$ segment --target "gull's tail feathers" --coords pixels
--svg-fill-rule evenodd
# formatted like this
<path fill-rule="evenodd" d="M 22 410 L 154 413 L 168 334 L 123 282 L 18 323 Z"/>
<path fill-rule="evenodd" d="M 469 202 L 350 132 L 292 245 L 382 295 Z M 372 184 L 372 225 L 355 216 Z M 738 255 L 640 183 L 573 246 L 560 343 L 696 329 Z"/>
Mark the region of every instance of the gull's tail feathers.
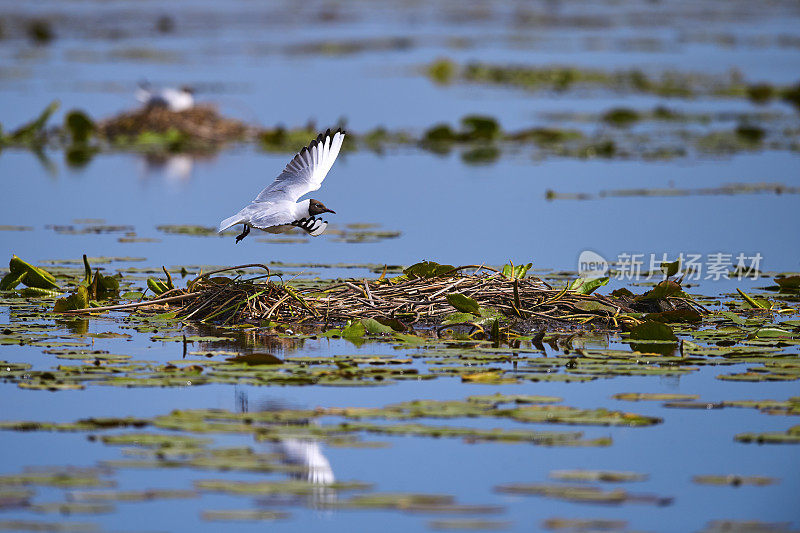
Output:
<path fill-rule="evenodd" d="M 227 218 L 220 222 L 218 229 L 218 233 L 220 233 L 226 229 L 238 224 L 246 222 L 242 219 L 241 215 L 238 214 L 231 217 Z"/>

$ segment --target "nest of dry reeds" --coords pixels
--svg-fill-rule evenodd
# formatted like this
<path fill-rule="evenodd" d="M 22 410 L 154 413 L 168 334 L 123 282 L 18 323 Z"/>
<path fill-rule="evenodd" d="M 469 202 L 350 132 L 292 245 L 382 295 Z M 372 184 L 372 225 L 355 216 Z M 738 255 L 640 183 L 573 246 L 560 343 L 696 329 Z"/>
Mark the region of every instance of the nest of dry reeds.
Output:
<path fill-rule="evenodd" d="M 632 311 L 629 307 L 605 296 L 579 294 L 571 291 L 554 289 L 537 277 L 514 279 L 495 271 L 467 274 L 456 268 L 453 274 L 428 278 L 368 279 L 337 282 L 323 288 L 299 289 L 265 279 L 243 280 L 220 277 L 203 277 L 192 284 L 177 313 L 177 318 L 223 324 L 258 323 L 265 321 L 292 323 L 338 324 L 348 320 L 370 318 L 385 321 L 396 319 L 408 326 L 434 327 L 440 325 L 444 319 L 457 311 L 447 295 L 460 294 L 477 302 L 481 310 L 490 310 L 515 321 L 581 323 L 600 322 L 611 326 L 616 315 Z"/>
<path fill-rule="evenodd" d="M 248 133 L 249 129 L 243 122 L 223 117 L 213 105 L 199 104 L 187 110 L 175 112 L 161 106 L 146 106 L 134 111 L 123 113 L 99 124 L 99 132 L 108 139 L 127 138 L 134 138 L 145 132 L 151 132 L 165 134 L 171 130 L 176 131 L 186 139 L 207 143 L 221 143 L 240 139 Z"/>

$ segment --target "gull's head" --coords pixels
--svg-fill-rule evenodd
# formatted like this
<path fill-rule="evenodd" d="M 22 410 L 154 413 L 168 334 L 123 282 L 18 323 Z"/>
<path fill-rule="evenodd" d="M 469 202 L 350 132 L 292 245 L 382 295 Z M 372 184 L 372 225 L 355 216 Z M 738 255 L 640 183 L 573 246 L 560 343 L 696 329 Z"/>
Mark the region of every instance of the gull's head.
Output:
<path fill-rule="evenodd" d="M 327 212 L 335 214 L 335 211 L 329 209 L 323 204 L 317 200 L 313 199 L 309 199 L 309 206 L 308 210 L 310 215 L 315 216 Z"/>
<path fill-rule="evenodd" d="M 194 90 L 191 86 L 184 85 L 179 88 L 180 92 L 189 95 L 193 95 L 195 91 Z"/>

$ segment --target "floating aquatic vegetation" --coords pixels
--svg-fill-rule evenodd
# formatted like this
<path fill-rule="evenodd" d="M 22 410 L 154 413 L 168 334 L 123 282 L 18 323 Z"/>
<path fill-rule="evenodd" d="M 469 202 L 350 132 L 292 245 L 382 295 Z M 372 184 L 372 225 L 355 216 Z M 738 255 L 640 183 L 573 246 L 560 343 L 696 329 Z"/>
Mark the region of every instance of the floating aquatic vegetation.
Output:
<path fill-rule="evenodd" d="M 651 76 L 638 69 L 612 71 L 563 66 L 542 66 L 504 65 L 476 62 L 460 65 L 448 59 L 440 59 L 427 66 L 427 75 L 439 84 L 457 81 L 515 87 L 530 91 L 552 91 L 563 92 L 574 90 L 606 89 L 614 92 L 652 94 L 663 97 L 680 98 L 712 97 L 725 98 L 749 98 L 762 101 L 775 95 L 794 105 L 799 101 L 797 86 L 770 87 L 752 85 L 743 81 L 735 74 L 723 76 L 694 72 L 664 71 L 658 76 Z"/>
<path fill-rule="evenodd" d="M 549 477 L 562 481 L 571 481 L 616 482 L 625 482 L 642 481 L 646 480 L 650 476 L 641 473 L 625 471 L 589 470 L 560 470 L 550 472 Z"/>
<path fill-rule="evenodd" d="M 60 104 L 58 101 L 53 101 L 44 109 L 38 117 L 29 123 L 25 124 L 9 134 L 5 136 L 0 129 L 0 146 L 6 145 L 11 146 L 19 146 L 40 147 L 47 142 L 47 134 L 45 128 L 47 122 L 52 115 L 59 108 Z"/>
<path fill-rule="evenodd" d="M 738 434 L 734 437 L 737 442 L 764 444 L 800 444 L 800 424 L 790 428 L 785 432 L 744 433 Z"/>
<path fill-rule="evenodd" d="M 114 486 L 114 482 L 100 477 L 104 472 L 94 469 L 74 469 L 66 468 L 49 471 L 38 472 L 34 471 L 17 474 L 8 474 L 0 476 L 0 486 L 4 487 L 13 486 L 45 486 L 65 488 L 80 487 L 107 487 Z"/>
<path fill-rule="evenodd" d="M 622 489 L 605 490 L 598 487 L 584 485 L 538 484 L 530 484 L 516 483 L 496 486 L 494 490 L 499 493 L 529 495 L 538 495 L 552 498 L 584 503 L 600 503 L 611 504 L 634 503 L 643 503 L 661 506 L 670 505 L 674 498 L 645 494 L 638 494 L 630 493 Z"/>
<path fill-rule="evenodd" d="M 283 511 L 260 510 L 239 509 L 235 510 L 203 510 L 201 514 L 202 519 L 208 521 L 269 521 L 289 518 L 290 514 Z"/>
<path fill-rule="evenodd" d="M 12 488 L 0 487 L 0 510 L 8 510 L 12 509 L 25 508 L 29 507 L 31 503 L 30 501 L 35 493 L 33 490 L 25 488 Z"/>
<path fill-rule="evenodd" d="M 258 496 L 276 494 L 310 495 L 320 490 L 320 485 L 306 481 L 292 480 L 270 481 L 252 481 L 206 480 L 198 480 L 194 482 L 195 488 L 202 492 L 209 492 L 239 495 Z M 343 482 L 325 483 L 324 488 L 338 492 L 367 490 L 372 488 L 372 484 L 355 481 Z"/>
<path fill-rule="evenodd" d="M 30 226 L 2 225 L 0 225 L 0 231 L 33 231 L 34 228 Z"/>
<path fill-rule="evenodd" d="M 99 300 L 117 296 L 119 292 L 119 279 L 115 277 L 102 275 L 98 267 L 93 277 L 91 266 L 85 254 L 83 255 L 84 271 L 84 278 L 80 283 L 74 293 L 69 296 L 58 299 L 55 303 L 54 312 L 61 313 L 77 309 L 84 309 L 90 306 L 94 302 Z"/>
<path fill-rule="evenodd" d="M 97 531 L 101 528 L 96 524 L 81 522 L 75 522 L 60 520 L 57 522 L 50 522 L 31 520 L 0 520 L 0 530 L 19 531 L 56 532 L 88 532 Z"/>
<path fill-rule="evenodd" d="M 495 531 L 508 529 L 514 524 L 509 521 L 503 521 L 480 519 L 441 519 L 429 522 L 429 527 L 436 531 Z"/>
<path fill-rule="evenodd" d="M 765 486 L 773 484 L 777 482 L 775 478 L 764 476 L 741 476 L 732 474 L 730 475 L 697 475 L 691 478 L 694 483 L 705 485 L 728 485 L 737 487 L 742 485 L 761 486 Z"/>
<path fill-rule="evenodd" d="M 693 189 L 663 188 L 637 189 L 603 190 L 596 194 L 586 193 L 561 193 L 550 190 L 546 191 L 545 196 L 547 200 L 587 200 L 607 198 L 642 197 L 668 197 L 701 196 L 763 194 L 800 194 L 800 187 L 794 187 L 778 183 L 737 183 L 717 187 Z"/>
<path fill-rule="evenodd" d="M 197 236 L 211 236 L 224 235 L 222 234 L 218 234 L 216 227 L 193 225 L 185 225 L 173 224 L 171 225 L 160 225 L 156 226 L 156 229 L 161 232 L 168 234 L 179 234 Z"/>
<path fill-rule="evenodd" d="M 13 254 L 9 264 L 9 273 L 4 276 L 0 282 L 0 290 L 8 290 L 13 289 L 21 283 L 28 287 L 47 290 L 53 290 L 57 291 L 59 287 L 53 275 L 43 269 L 35 267 L 17 257 Z"/>
<path fill-rule="evenodd" d="M 618 127 L 628 127 L 640 120 L 640 117 L 639 113 L 632 109 L 628 108 L 615 108 L 608 111 L 603 115 L 602 119 L 606 122 Z"/>
<path fill-rule="evenodd" d="M 564 530 L 569 532 L 596 531 L 624 531 L 628 524 L 625 520 L 591 519 L 557 518 L 550 518 L 543 521 L 542 526 L 544 529 L 558 531 Z"/>
<path fill-rule="evenodd" d="M 75 515 L 80 514 L 89 514 L 93 515 L 104 514 L 108 514 L 113 512 L 117 509 L 114 505 L 106 503 L 63 502 L 47 502 L 49 503 L 36 504 L 29 506 L 33 512 L 45 514 Z"/>
<path fill-rule="evenodd" d="M 463 515 L 486 514 L 498 514 L 503 512 L 504 508 L 496 505 L 474 504 L 461 504 L 455 503 L 447 504 L 425 503 L 416 503 L 402 508 L 406 512 L 421 514 L 448 514 Z"/>
<path fill-rule="evenodd" d="M 705 528 L 700 531 L 700 533 L 792 533 L 790 522 L 766 522 L 755 520 L 713 520 L 707 524 Z"/>
<path fill-rule="evenodd" d="M 190 490 L 150 489 L 143 490 L 129 490 L 123 491 L 117 490 L 95 491 L 78 491 L 74 490 L 67 493 L 67 499 L 76 502 L 99 502 L 118 501 L 122 502 L 141 501 L 148 501 L 162 499 L 185 499 L 194 498 L 198 496 L 197 492 Z"/>
<path fill-rule="evenodd" d="M 452 495 L 436 494 L 406 493 L 385 493 L 370 493 L 352 496 L 351 498 L 340 503 L 340 506 L 346 508 L 363 508 L 392 509 L 403 510 L 415 507 L 421 505 L 452 505 L 456 501 Z"/>
<path fill-rule="evenodd" d="M 288 45 L 283 50 L 289 54 L 321 54 L 327 56 L 338 56 L 349 55 L 369 51 L 395 51 L 408 50 L 414 46 L 414 40 L 408 37 L 382 37 L 375 38 L 340 40 L 329 40 L 317 42 L 310 42 Z"/>
<path fill-rule="evenodd" d="M 619 393 L 614 395 L 611 397 L 618 400 L 633 401 L 651 400 L 656 401 L 695 400 L 699 398 L 699 395 L 689 394 L 667 393 Z"/>

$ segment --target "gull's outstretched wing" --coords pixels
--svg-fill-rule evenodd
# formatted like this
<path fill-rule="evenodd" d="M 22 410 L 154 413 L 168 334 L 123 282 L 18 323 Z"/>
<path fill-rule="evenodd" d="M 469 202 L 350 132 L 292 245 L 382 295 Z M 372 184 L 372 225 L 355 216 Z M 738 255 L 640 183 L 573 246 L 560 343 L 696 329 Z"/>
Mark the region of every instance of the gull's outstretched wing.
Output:
<path fill-rule="evenodd" d="M 281 200 L 290 200 L 295 203 L 302 195 L 319 189 L 323 180 L 331 168 L 340 151 L 345 135 L 340 129 L 333 134 L 328 130 L 323 134 L 321 134 L 297 154 L 278 177 L 255 198 L 254 202 L 259 202 Z"/>

